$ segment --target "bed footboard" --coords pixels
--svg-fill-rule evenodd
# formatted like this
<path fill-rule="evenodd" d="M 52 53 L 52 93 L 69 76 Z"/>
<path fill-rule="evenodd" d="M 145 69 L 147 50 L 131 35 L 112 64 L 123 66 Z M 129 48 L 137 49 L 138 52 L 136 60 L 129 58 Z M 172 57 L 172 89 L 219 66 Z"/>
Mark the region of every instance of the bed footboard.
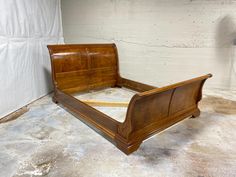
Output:
<path fill-rule="evenodd" d="M 124 152 L 128 154 L 136 150 L 143 141 L 152 135 L 161 131 L 190 116 L 195 117 L 199 116 L 200 112 L 198 107 L 198 103 L 202 97 L 202 88 L 204 83 L 206 79 L 213 75 L 209 74 L 204 76 L 193 79 L 176 84 L 161 88 L 159 88 L 144 92 L 136 94 L 132 99 L 129 105 L 125 121 L 123 124 L 118 127 L 118 133 L 116 137 L 117 141 L 117 146 Z"/>

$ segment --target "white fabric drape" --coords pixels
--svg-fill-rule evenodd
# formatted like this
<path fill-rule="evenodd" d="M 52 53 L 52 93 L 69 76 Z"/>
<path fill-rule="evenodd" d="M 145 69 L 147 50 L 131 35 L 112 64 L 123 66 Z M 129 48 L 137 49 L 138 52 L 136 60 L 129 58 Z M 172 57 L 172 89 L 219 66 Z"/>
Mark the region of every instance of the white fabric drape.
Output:
<path fill-rule="evenodd" d="M 61 13 L 60 0 L 0 0 L 0 118 L 14 111 L 51 91 L 50 62 L 48 51 L 46 47 L 47 44 L 52 44 L 63 43 L 63 39 Z"/>

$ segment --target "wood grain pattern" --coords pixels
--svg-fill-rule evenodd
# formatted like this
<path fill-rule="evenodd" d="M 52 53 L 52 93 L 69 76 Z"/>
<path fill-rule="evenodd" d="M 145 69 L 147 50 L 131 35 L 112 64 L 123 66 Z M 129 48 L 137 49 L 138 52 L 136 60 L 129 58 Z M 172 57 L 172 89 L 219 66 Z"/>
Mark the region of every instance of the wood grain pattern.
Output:
<path fill-rule="evenodd" d="M 118 62 L 116 54 L 116 47 L 112 44 L 105 44 L 101 45 L 66 45 L 50 46 L 51 57 L 53 57 L 52 63 L 53 69 L 53 79 L 56 81 L 55 86 L 61 90 L 66 91 L 64 92 L 72 93 L 84 90 L 89 90 L 94 88 L 112 86 L 116 85 L 117 78 Z"/>
<path fill-rule="evenodd" d="M 202 88 L 205 80 L 213 76 L 210 74 L 206 75 L 160 88 L 159 88 L 120 77 L 118 63 L 118 54 L 115 44 L 76 44 L 74 45 L 54 45 L 48 46 L 51 58 L 52 70 L 52 77 L 54 85 L 54 92 L 53 101 L 60 104 L 77 117 L 109 140 L 122 151 L 128 155 L 138 149 L 142 141 L 155 134 L 188 117 L 197 117 L 201 114 L 197 104 L 202 99 Z M 85 103 L 77 99 L 70 94 L 101 87 L 125 87 L 140 92 L 133 96 L 129 104 L 125 121 L 121 123 L 115 120 Z"/>
<path fill-rule="evenodd" d="M 110 107 L 126 107 L 130 104 L 127 102 L 113 102 L 94 100 L 79 100 L 89 105 L 94 106 Z"/>

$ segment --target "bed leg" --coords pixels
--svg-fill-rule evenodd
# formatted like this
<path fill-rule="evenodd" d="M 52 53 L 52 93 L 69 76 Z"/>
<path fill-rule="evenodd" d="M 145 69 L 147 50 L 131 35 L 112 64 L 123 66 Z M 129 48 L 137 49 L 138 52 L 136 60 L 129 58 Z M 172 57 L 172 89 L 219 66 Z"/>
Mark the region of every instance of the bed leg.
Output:
<path fill-rule="evenodd" d="M 191 118 L 196 118 L 200 116 L 200 111 L 198 107 L 197 110 L 192 114 Z"/>
<path fill-rule="evenodd" d="M 56 104 L 58 104 L 58 102 L 55 97 L 54 95 L 52 98 L 52 101 Z"/>
<path fill-rule="evenodd" d="M 138 142 L 134 144 L 131 145 L 119 142 L 117 142 L 116 146 L 123 152 L 127 155 L 128 155 L 137 150 L 140 146 L 142 142 Z"/>
<path fill-rule="evenodd" d="M 122 88 L 122 86 L 120 85 L 114 85 L 116 86 L 111 86 L 111 88 Z"/>

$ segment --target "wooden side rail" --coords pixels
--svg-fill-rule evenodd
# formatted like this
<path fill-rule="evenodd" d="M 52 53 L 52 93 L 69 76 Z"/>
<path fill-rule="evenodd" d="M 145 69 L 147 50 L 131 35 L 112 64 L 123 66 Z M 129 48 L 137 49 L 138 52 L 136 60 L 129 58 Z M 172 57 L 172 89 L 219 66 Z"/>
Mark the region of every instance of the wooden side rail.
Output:
<path fill-rule="evenodd" d="M 150 90 L 157 88 L 157 87 L 145 84 L 131 80 L 124 78 L 123 78 L 119 76 L 118 82 L 117 86 L 124 87 L 140 92 L 142 92 Z"/>
<path fill-rule="evenodd" d="M 53 101 L 56 103 L 60 103 L 65 108 L 79 119 L 85 123 L 90 126 L 99 133 L 106 136 L 106 138 L 110 140 L 111 141 L 113 141 L 116 133 L 117 132 L 117 128 L 120 123 L 101 112 L 86 104 L 66 93 L 59 90 L 56 90 L 56 91 L 53 97 Z"/>

